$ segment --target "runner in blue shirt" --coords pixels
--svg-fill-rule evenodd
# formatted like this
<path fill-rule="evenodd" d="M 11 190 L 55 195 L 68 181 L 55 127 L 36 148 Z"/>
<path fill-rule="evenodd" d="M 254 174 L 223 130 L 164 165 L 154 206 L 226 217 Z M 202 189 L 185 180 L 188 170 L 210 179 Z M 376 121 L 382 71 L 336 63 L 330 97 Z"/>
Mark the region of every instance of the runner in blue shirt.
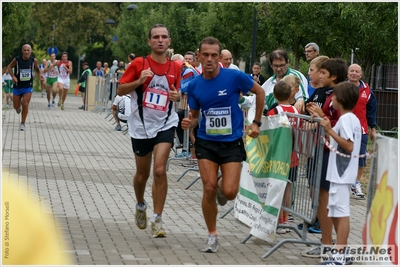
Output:
<path fill-rule="evenodd" d="M 40 76 L 40 81 L 46 80 L 41 73 L 39 67 L 38 62 L 35 58 L 31 57 L 32 49 L 29 44 L 24 44 L 22 47 L 22 55 L 14 58 L 7 68 L 8 73 L 12 76 L 13 86 L 13 104 L 15 111 L 16 109 L 17 114 L 21 114 L 21 119 L 20 130 L 25 132 L 25 123 L 28 113 L 28 108 L 32 96 L 33 88 L 34 71 L 39 78 Z"/>
<path fill-rule="evenodd" d="M 208 37 L 201 41 L 199 48 L 200 60 L 203 67 L 203 72 L 188 84 L 188 102 L 190 109 L 189 118 L 184 118 L 181 124 L 183 129 L 194 128 L 198 123 L 200 111 L 202 114 L 195 144 L 195 150 L 203 186 L 202 208 L 209 234 L 208 240 L 203 249 L 204 252 L 217 252 L 218 246 L 218 234 L 216 228 L 217 211 L 216 198 L 221 205 L 225 204 L 227 200 L 233 200 L 238 192 L 241 169 L 241 162 L 247 159 L 243 141 L 243 115 L 238 103 L 241 93 L 245 94 L 250 91 L 256 95 L 256 107 L 255 120 L 249 125 L 247 134 L 251 137 L 255 138 L 260 134 L 261 118 L 264 104 L 265 94 L 260 85 L 252 80 L 249 75 L 239 71 L 221 68 L 218 63 L 222 57 L 221 53 L 222 49 L 220 42 L 216 38 Z M 221 168 L 222 178 L 218 180 L 218 172 Z"/>

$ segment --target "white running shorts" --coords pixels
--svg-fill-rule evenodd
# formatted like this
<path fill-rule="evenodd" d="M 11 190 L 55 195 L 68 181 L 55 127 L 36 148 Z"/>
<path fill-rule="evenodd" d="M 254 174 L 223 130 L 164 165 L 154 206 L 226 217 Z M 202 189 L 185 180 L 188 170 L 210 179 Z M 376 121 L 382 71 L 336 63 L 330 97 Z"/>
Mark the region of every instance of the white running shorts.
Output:
<path fill-rule="evenodd" d="M 58 77 L 58 83 L 62 83 L 64 86 L 63 85 L 64 89 L 69 89 L 70 87 L 70 79 L 68 78 L 64 78 Z"/>
<path fill-rule="evenodd" d="M 328 217 L 340 218 L 341 217 L 349 217 L 350 215 L 350 196 L 351 184 L 342 184 L 332 183 L 331 181 L 330 185 L 328 205 Z"/>

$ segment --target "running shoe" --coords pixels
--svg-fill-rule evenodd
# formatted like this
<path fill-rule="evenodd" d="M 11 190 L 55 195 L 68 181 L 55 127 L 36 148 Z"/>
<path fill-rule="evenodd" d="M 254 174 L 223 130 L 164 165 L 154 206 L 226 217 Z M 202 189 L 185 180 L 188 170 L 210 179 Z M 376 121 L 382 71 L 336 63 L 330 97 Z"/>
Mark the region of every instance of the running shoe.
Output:
<path fill-rule="evenodd" d="M 202 250 L 204 252 L 210 252 L 214 253 L 217 252 L 218 248 L 218 239 L 216 234 L 210 234 L 207 241 Z"/>
<path fill-rule="evenodd" d="M 287 233 L 285 228 L 278 228 L 276 231 L 277 234 L 286 234 Z"/>
<path fill-rule="evenodd" d="M 16 108 L 16 113 L 19 114 L 20 114 L 22 110 L 21 107 L 17 109 Z"/>
<path fill-rule="evenodd" d="M 356 181 L 355 185 L 352 185 L 351 188 L 351 194 L 352 198 L 357 199 L 364 199 L 365 197 L 364 192 L 363 194 L 360 182 Z"/>
<path fill-rule="evenodd" d="M 52 104 L 52 107 L 55 107 L 55 102 L 53 98 L 52 102 L 51 106 Z"/>
<path fill-rule="evenodd" d="M 351 256 L 347 256 L 345 259 L 345 265 L 352 265 L 353 264 L 353 260 Z"/>
<path fill-rule="evenodd" d="M 64 104 L 61 104 L 61 110 L 65 110 Z"/>
<path fill-rule="evenodd" d="M 319 221 L 316 221 L 312 226 L 308 228 L 308 232 L 310 233 L 314 233 L 319 234 L 323 232 L 321 231 Z"/>
<path fill-rule="evenodd" d="M 61 98 L 58 102 L 57 106 L 60 107 L 62 103 Z"/>
<path fill-rule="evenodd" d="M 147 216 L 146 212 L 147 206 L 145 202 L 144 207 L 145 208 L 141 208 L 137 205 L 136 204 L 135 221 L 137 226 L 141 229 L 145 229 L 147 226 Z"/>
<path fill-rule="evenodd" d="M 122 128 L 120 124 L 117 124 L 115 128 L 115 131 L 121 131 Z"/>
<path fill-rule="evenodd" d="M 25 123 L 21 122 L 20 126 L 20 130 L 23 131 L 25 131 Z"/>
<path fill-rule="evenodd" d="M 326 255 L 321 255 L 321 245 L 316 245 L 318 246 L 314 246 L 307 250 L 301 252 L 301 255 L 306 257 L 313 258 L 318 258 L 322 256 L 328 256 Z"/>
<path fill-rule="evenodd" d="M 47 108 L 49 111 L 51 108 L 51 104 L 49 102 Z"/>
<path fill-rule="evenodd" d="M 330 256 L 327 254 L 321 254 L 323 245 L 322 244 L 320 245 L 314 246 L 307 250 L 301 252 L 301 255 L 307 257 L 314 258 L 322 257 L 326 257 Z M 333 239 L 332 243 L 333 247 L 336 243 L 336 239 Z"/>
<path fill-rule="evenodd" d="M 175 157 L 179 158 L 183 158 L 190 157 L 191 156 L 189 152 L 189 154 L 185 151 L 180 152 L 182 153 L 177 154 L 177 156 Z"/>
<path fill-rule="evenodd" d="M 277 234 L 282 234 L 289 233 L 291 230 L 288 228 L 278 228 L 276 231 Z M 285 222 L 280 225 L 282 226 L 288 226 L 290 225 L 289 222 Z"/>
<path fill-rule="evenodd" d="M 317 233 L 317 234 L 321 233 L 319 222 L 320 221 L 316 221 L 313 225 L 308 227 L 308 229 L 307 229 L 309 233 Z M 299 230 L 303 230 L 303 223 L 299 223 L 301 224 L 297 224 L 299 225 L 297 226 Z"/>
<path fill-rule="evenodd" d="M 326 261 L 319 264 L 320 265 L 343 265 L 343 263 L 335 261 Z"/>
<path fill-rule="evenodd" d="M 289 222 L 285 222 L 281 225 L 283 225 L 287 227 L 291 225 L 290 224 Z M 284 228 L 287 233 L 291 232 L 290 228 Z"/>
<path fill-rule="evenodd" d="M 154 222 L 151 222 L 151 232 L 153 237 L 157 238 L 162 237 L 166 237 L 166 234 L 162 224 L 162 219 L 161 217 L 157 217 Z"/>

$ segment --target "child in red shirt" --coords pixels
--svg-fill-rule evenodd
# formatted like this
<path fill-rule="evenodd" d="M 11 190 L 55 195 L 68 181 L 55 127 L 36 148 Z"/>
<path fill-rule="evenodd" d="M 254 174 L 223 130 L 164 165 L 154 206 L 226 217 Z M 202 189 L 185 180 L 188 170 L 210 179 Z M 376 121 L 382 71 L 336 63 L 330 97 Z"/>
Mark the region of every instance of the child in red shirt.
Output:
<path fill-rule="evenodd" d="M 277 105 L 268 111 L 267 115 L 272 116 L 284 112 L 299 114 L 298 110 L 290 104 L 290 100 L 294 98 L 295 93 L 300 89 L 298 85 L 296 89 L 296 84 L 295 80 L 288 78 L 293 85 L 292 86 L 287 82 L 283 80 L 278 82 L 274 87 L 274 97 L 278 100 Z M 283 199 L 282 206 L 290 208 L 292 200 L 293 183 L 296 177 L 298 162 L 298 157 L 297 153 L 293 151 L 291 155 L 291 161 L 288 182 L 286 186 Z M 281 208 L 279 216 L 279 224 L 289 225 L 288 216 L 288 212 L 284 211 Z M 289 120 L 292 127 L 296 128 L 300 127 L 300 120 L 292 117 Z M 286 228 L 278 228 L 276 233 L 281 234 L 286 233 L 291 231 Z M 295 77 L 294 75 L 289 75 Z"/>

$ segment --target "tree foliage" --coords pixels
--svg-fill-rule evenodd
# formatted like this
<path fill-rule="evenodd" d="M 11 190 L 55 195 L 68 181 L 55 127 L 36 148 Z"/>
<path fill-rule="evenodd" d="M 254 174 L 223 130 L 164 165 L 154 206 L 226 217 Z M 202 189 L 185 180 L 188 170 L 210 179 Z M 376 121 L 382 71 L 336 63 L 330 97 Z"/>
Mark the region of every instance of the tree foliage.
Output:
<path fill-rule="evenodd" d="M 320 54 L 332 57 L 341 57 L 349 62 L 352 49 L 355 53 L 355 60 L 362 66 L 367 73 L 373 63 L 390 62 L 397 62 L 398 32 L 398 4 L 394 2 L 259 2 L 255 3 L 243 2 L 139 2 L 135 10 L 126 10 L 129 3 L 101 2 L 61 2 L 9 3 L 2 4 L 3 10 L 3 57 L 20 48 L 22 42 L 33 41 L 41 48 L 47 48 L 53 44 L 52 38 L 54 34 L 54 45 L 61 49 L 77 55 L 84 53 L 96 60 L 109 61 L 115 58 L 126 60 L 128 54 L 145 55 L 150 52 L 147 42 L 149 28 L 156 23 L 165 24 L 171 32 L 172 42 L 171 46 L 176 53 L 184 53 L 189 50 L 194 51 L 204 37 L 213 36 L 219 39 L 224 47 L 231 51 L 235 61 L 248 58 L 252 48 L 253 20 L 254 9 L 256 10 L 258 25 L 256 53 L 257 57 L 265 55 L 277 48 L 284 48 L 292 56 L 292 67 L 301 68 L 307 64 L 303 53 L 305 43 L 316 42 L 320 47 Z M 106 19 L 112 19 L 116 22 L 113 26 L 105 24 Z M 112 41 L 115 35 L 118 42 Z"/>
<path fill-rule="evenodd" d="M 207 36 L 213 36 L 219 39 L 224 47 L 231 51 L 235 59 L 240 59 L 243 53 L 247 53 L 246 48 L 251 45 L 253 14 L 253 5 L 250 3 L 137 3 L 138 9 L 123 12 L 117 28 L 118 43 L 113 44 L 113 52 L 119 56 L 126 55 L 132 52 L 139 55 L 144 55 L 150 52 L 147 44 L 148 32 L 152 25 L 159 23 L 166 25 L 170 31 L 172 39 L 171 46 L 175 52 L 183 54 L 187 51 L 192 51 L 196 50 L 201 39 Z M 242 23 L 231 23 L 240 21 Z"/>
<path fill-rule="evenodd" d="M 42 49 L 33 41 L 32 42 L 32 54 L 36 59 L 39 65 L 41 64 L 43 59 L 50 60 L 50 56 L 48 54 L 47 56 L 47 51 Z M 40 84 L 40 79 L 35 77 L 33 87 L 35 91 L 39 92 L 41 91 Z"/>
<path fill-rule="evenodd" d="M 32 20 L 36 20 L 39 26 L 37 34 L 37 38 L 40 45 L 50 46 L 54 33 L 54 42 L 60 50 L 66 50 L 71 46 L 78 47 L 97 42 L 103 42 L 108 29 L 107 25 L 104 23 L 107 18 L 117 19 L 120 13 L 120 7 L 121 3 L 114 3 L 94 2 L 90 3 L 80 2 L 75 3 L 71 2 L 52 2 L 48 3 L 37 3 L 33 4 L 33 8 L 31 16 Z M 54 32 L 52 26 L 55 25 Z"/>
<path fill-rule="evenodd" d="M 177 53 L 183 54 L 187 51 L 194 51 L 198 44 L 198 40 L 195 31 L 197 29 L 192 27 L 190 22 L 192 18 L 198 10 L 198 7 L 202 5 L 201 3 L 143 3 L 137 3 L 138 8 L 134 10 L 124 10 L 121 16 L 121 19 L 118 24 L 117 34 L 118 38 L 118 43 L 114 44 L 112 48 L 115 55 L 125 57 L 132 52 L 138 55 L 147 55 L 150 51 L 147 43 L 148 37 L 148 32 L 151 27 L 156 24 L 163 24 L 167 26 L 170 32 L 172 40 L 171 47 Z"/>
<path fill-rule="evenodd" d="M 209 3 L 207 13 L 209 14 L 207 20 L 198 16 L 198 21 L 204 21 L 202 31 L 203 37 L 210 36 L 216 37 L 222 44 L 223 48 L 230 50 L 234 59 L 238 60 L 242 57 L 244 53 L 248 53 L 251 51 L 253 28 L 253 20 L 254 8 L 252 3 L 234 2 L 232 3 Z"/>
<path fill-rule="evenodd" d="M 30 14 L 31 10 L 31 3 L 5 2 L 2 5 L 2 52 L 3 58 L 9 58 L 9 56 L 13 51 L 14 49 L 21 48 L 21 44 L 27 41 L 27 37 L 26 33 L 29 28 L 29 22 L 26 18 L 27 14 Z"/>
<path fill-rule="evenodd" d="M 259 39 L 258 51 L 267 53 L 277 48 L 282 47 L 294 54 L 296 58 L 295 66 L 298 66 L 299 60 L 306 60 L 302 54 L 305 45 L 310 42 L 316 42 L 320 48 L 320 54 L 332 57 L 339 57 L 349 61 L 352 48 L 356 53 L 357 62 L 368 71 L 373 63 L 388 62 L 397 62 L 397 53 L 398 3 L 367 2 L 363 3 L 357 2 L 346 2 L 336 3 L 320 2 L 294 3 L 259 3 L 257 7 L 259 22 Z"/>
<path fill-rule="evenodd" d="M 364 72 L 368 74 L 373 63 L 397 62 L 398 38 L 398 4 L 384 2 L 376 3 L 372 2 L 364 3 L 361 9 L 356 3 L 347 2 L 349 3 L 340 3 L 339 7 L 341 11 L 341 21 L 345 21 L 353 30 L 342 41 L 348 49 L 353 49 L 356 58 L 364 67 Z"/>

